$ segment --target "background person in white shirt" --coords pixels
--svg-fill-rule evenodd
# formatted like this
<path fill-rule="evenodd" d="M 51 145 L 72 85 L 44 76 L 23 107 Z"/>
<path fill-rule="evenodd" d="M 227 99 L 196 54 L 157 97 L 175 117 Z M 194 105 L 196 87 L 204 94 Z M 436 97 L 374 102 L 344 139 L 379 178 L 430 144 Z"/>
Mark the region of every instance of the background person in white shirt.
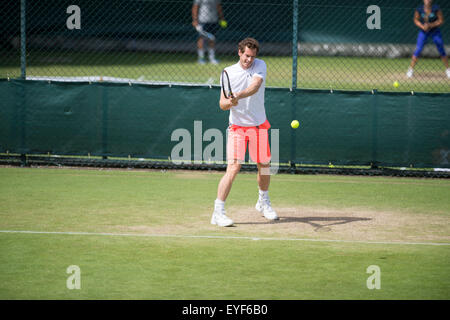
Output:
<path fill-rule="evenodd" d="M 227 147 L 227 169 L 218 186 L 217 198 L 215 202 L 211 223 L 223 227 L 233 225 L 233 221 L 225 214 L 225 201 L 228 196 L 235 178 L 240 169 L 245 157 L 246 148 L 248 143 L 250 157 L 258 166 L 257 182 L 259 189 L 259 197 L 255 208 L 270 220 L 278 220 L 276 212 L 272 209 L 268 193 L 270 181 L 270 150 L 268 136 L 268 130 L 270 126 L 265 114 L 264 97 L 267 68 L 264 61 L 256 58 L 259 50 L 259 43 L 254 38 L 245 38 L 238 45 L 239 62 L 229 67 L 225 68 L 230 78 L 231 87 L 234 97 L 228 99 L 224 96 L 222 90 L 219 105 L 222 110 L 230 110 Z"/>
<path fill-rule="evenodd" d="M 199 26 L 203 30 L 215 36 L 218 30 L 219 24 L 219 20 L 222 27 L 226 26 L 223 13 L 222 5 L 220 0 L 194 0 L 192 8 L 192 24 L 196 30 Z M 215 40 L 205 38 L 204 36 L 200 36 L 197 41 L 198 64 L 205 64 L 205 41 L 208 41 L 208 56 L 211 64 L 218 64 L 218 61 L 215 57 Z"/>

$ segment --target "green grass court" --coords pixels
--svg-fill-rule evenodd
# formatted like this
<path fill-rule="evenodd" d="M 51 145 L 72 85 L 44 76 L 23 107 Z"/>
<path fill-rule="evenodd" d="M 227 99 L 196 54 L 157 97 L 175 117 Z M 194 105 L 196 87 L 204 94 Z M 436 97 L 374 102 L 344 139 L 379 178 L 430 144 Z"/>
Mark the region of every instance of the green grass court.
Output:
<path fill-rule="evenodd" d="M 272 202 L 281 219 L 277 222 L 268 222 L 254 210 L 257 195 L 256 174 L 242 173 L 238 175 L 226 205 L 227 212 L 235 222 L 235 227 L 221 228 L 210 225 L 209 220 L 221 172 L 125 170 L 57 168 L 18 168 L 2 166 L 0 170 L 0 289 L 0 299 L 450 299 L 450 205 L 449 180 L 318 175 L 312 176 L 278 174 L 272 177 L 270 193 Z M 66 268 L 75 264 L 81 269 L 81 290 L 68 290 Z M 372 265 L 380 266 L 381 273 L 381 289 L 368 290 L 366 269 Z M 38 233 L 13 233 L 4 231 L 32 231 Z"/>
<path fill-rule="evenodd" d="M 94 76 L 127 78 L 144 81 L 203 84 L 219 84 L 219 76 L 222 69 L 238 61 L 238 56 L 218 56 L 220 64 L 215 66 L 209 64 L 201 66 L 196 63 L 196 55 L 175 53 L 171 54 L 155 53 L 125 53 L 121 52 L 101 53 L 84 53 L 78 52 L 64 53 L 32 52 L 28 53 L 27 68 L 27 76 L 34 77 L 42 76 L 57 77 L 81 77 Z M 300 56 L 298 62 L 298 78 L 297 87 L 307 89 L 360 90 L 364 91 L 375 89 L 381 91 L 408 92 L 412 91 L 419 92 L 450 93 L 450 79 L 446 78 L 444 66 L 439 58 L 431 59 L 421 58 L 416 66 L 414 79 L 407 79 L 406 74 L 410 58 L 398 58 L 392 59 L 382 58 L 342 57 L 318 57 Z M 268 66 L 267 86 L 289 88 L 292 84 L 292 58 L 281 56 L 261 56 L 266 62 Z M 0 65 L 0 76 L 4 78 L 9 77 L 20 77 L 19 57 L 16 58 L 17 65 Z M 398 89 L 393 86 L 394 80 L 399 82 Z"/>

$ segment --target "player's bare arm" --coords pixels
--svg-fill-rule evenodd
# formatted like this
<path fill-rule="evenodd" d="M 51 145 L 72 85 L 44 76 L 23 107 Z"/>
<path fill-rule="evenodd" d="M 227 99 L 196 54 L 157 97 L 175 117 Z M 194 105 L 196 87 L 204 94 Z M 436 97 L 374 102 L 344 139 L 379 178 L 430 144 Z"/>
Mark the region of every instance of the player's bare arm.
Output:
<path fill-rule="evenodd" d="M 263 82 L 263 78 L 256 76 L 254 76 L 252 81 L 251 83 L 246 89 L 235 94 L 235 99 L 237 100 L 249 97 L 250 96 L 251 96 L 257 92 L 261 86 Z"/>
<path fill-rule="evenodd" d="M 426 31 L 427 27 L 423 24 L 420 21 L 420 15 L 418 11 L 416 9 L 414 16 L 414 24 L 419 28 L 425 31 Z"/>
<path fill-rule="evenodd" d="M 224 20 L 224 16 L 222 6 L 219 2 L 217 5 L 217 10 L 219 18 L 219 20 Z"/>
<path fill-rule="evenodd" d="M 444 22 L 443 14 L 441 10 L 440 10 L 438 11 L 437 12 L 437 20 L 434 22 L 430 24 L 430 29 L 433 28 L 442 26 Z"/>
<path fill-rule="evenodd" d="M 237 99 L 235 98 L 226 98 L 223 93 L 224 92 L 221 92 L 220 101 L 219 100 L 219 105 L 222 110 L 226 111 L 237 105 Z"/>
<path fill-rule="evenodd" d="M 198 4 L 194 4 L 192 8 L 192 25 L 195 27 L 197 27 L 198 23 L 198 16 L 199 6 Z"/>

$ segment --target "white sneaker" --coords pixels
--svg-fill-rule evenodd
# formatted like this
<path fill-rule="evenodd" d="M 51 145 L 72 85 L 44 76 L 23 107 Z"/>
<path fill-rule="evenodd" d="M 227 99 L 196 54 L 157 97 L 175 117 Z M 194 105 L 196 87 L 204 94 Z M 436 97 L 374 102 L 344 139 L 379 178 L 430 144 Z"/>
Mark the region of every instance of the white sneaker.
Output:
<path fill-rule="evenodd" d="M 214 65 L 216 65 L 220 62 L 218 60 L 214 58 L 210 58 L 210 63 Z"/>
<path fill-rule="evenodd" d="M 446 74 L 449 79 L 450 77 L 450 68 L 446 69 Z"/>
<path fill-rule="evenodd" d="M 220 211 L 216 209 L 215 209 L 212 215 L 211 220 L 211 224 L 216 225 L 223 227 L 225 227 L 232 226 L 234 222 L 230 218 L 226 216 L 224 208 Z"/>
<path fill-rule="evenodd" d="M 271 206 L 271 203 L 269 199 L 263 200 L 258 199 L 257 203 L 256 204 L 255 209 L 262 213 L 265 218 L 271 220 L 277 220 L 279 219 L 276 213 Z"/>
<path fill-rule="evenodd" d="M 198 64 L 202 65 L 206 64 L 206 62 L 204 58 L 198 58 L 197 63 L 198 61 Z"/>
<path fill-rule="evenodd" d="M 409 68 L 406 74 L 408 78 L 412 78 L 414 71 L 412 68 Z"/>

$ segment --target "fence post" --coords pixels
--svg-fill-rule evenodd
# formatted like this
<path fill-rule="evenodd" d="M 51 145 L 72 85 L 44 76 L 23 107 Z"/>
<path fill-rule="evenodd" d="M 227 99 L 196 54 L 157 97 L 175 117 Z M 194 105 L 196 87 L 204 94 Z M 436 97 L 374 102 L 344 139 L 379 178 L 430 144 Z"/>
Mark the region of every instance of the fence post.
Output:
<path fill-rule="evenodd" d="M 373 99 L 372 108 L 372 155 L 371 168 L 373 169 L 377 169 L 378 167 L 377 155 L 378 141 L 378 102 L 377 91 L 375 88 L 372 92 Z"/>
<path fill-rule="evenodd" d="M 26 0 L 21 0 L 21 5 L 20 23 L 21 45 L 21 79 L 25 80 L 26 78 Z"/>
<path fill-rule="evenodd" d="M 297 72 L 298 50 L 298 0 L 293 0 L 293 24 L 292 53 L 292 88 L 293 90 L 297 88 Z"/>
<path fill-rule="evenodd" d="M 293 18 L 292 22 L 293 26 L 292 47 L 292 67 L 291 102 L 291 118 L 292 120 L 296 119 L 296 111 L 295 98 L 297 86 L 297 72 L 298 50 L 298 0 L 293 0 Z M 290 162 L 291 170 L 295 170 L 296 146 L 296 130 L 291 130 L 291 151 Z"/>
<path fill-rule="evenodd" d="M 108 152 L 108 127 L 109 111 L 109 107 L 108 86 L 99 86 L 101 93 L 102 116 L 102 159 L 107 159 L 106 153 L 107 154 Z"/>
<path fill-rule="evenodd" d="M 20 34 L 21 40 L 20 44 L 21 50 L 20 54 L 21 72 L 21 79 L 24 80 L 26 79 L 26 0 L 20 0 Z M 25 120 L 26 114 L 26 96 L 24 92 L 21 92 L 21 99 L 25 100 L 22 106 L 20 107 L 21 115 L 20 143 L 22 151 L 25 149 L 26 143 L 26 124 Z M 27 166 L 27 161 L 26 154 L 21 152 L 21 166 Z M 25 89 L 21 87 L 21 91 L 25 91 Z"/>

